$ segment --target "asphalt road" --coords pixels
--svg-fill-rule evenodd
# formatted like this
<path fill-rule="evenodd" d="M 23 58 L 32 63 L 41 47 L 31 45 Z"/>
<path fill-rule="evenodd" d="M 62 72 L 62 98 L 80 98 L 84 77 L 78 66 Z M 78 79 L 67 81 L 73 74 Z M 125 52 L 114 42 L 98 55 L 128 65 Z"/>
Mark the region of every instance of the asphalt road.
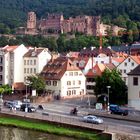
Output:
<path fill-rule="evenodd" d="M 76 99 L 61 101 L 57 101 L 49 103 L 42 104 L 44 108 L 44 110 L 50 114 L 53 114 L 61 116 L 66 116 L 70 118 L 74 118 L 78 120 L 76 121 L 81 121 L 81 118 L 86 114 L 88 114 L 89 110 L 94 110 L 90 108 L 88 108 L 87 103 L 87 98 L 84 99 Z M 123 120 L 112 119 L 108 118 L 103 118 L 102 116 L 102 118 L 104 121 L 103 127 L 106 127 L 107 131 L 114 132 L 124 132 L 129 133 L 136 134 L 140 135 L 140 123 L 136 122 L 127 121 Z M 71 116 L 70 114 L 70 110 L 74 107 L 75 107 L 78 106 L 79 108 L 78 115 L 76 116 Z M 138 116 L 140 114 L 130 114 L 132 115 L 136 115 Z M 33 105 L 37 107 L 38 104 L 35 104 Z M 83 107 L 86 106 L 87 108 Z"/>
<path fill-rule="evenodd" d="M 69 123 L 73 123 L 78 124 L 83 126 L 88 125 L 92 127 L 93 127 L 92 124 L 88 124 L 84 122 L 81 122 L 81 118 L 91 110 L 95 110 L 89 107 L 87 103 L 88 100 L 92 100 L 94 104 L 94 99 L 93 97 L 89 98 L 90 97 L 85 97 L 83 98 L 72 99 L 61 101 L 63 100 L 46 103 L 42 103 L 41 105 L 43 106 L 44 110 L 38 110 L 34 113 L 31 114 L 31 117 L 36 117 L 36 116 L 44 118 L 44 116 L 42 116 L 42 112 L 48 113 L 50 118 L 48 118 L 52 120 L 56 119 L 58 121 L 63 121 L 67 120 Z M 95 129 L 97 127 L 104 129 L 106 131 L 111 132 L 135 134 L 140 135 L 140 123 L 136 122 L 127 121 L 123 120 L 112 119 L 108 118 L 103 118 L 102 116 L 102 118 L 104 121 L 104 123 L 99 125 L 94 125 Z M 70 110 L 74 108 L 72 107 L 79 107 L 78 115 L 76 116 L 70 115 Z M 18 111 L 17 112 L 19 114 L 23 114 L 24 116 L 24 112 Z M 38 104 L 33 104 L 33 107 L 34 105 L 37 109 Z M 30 115 L 30 113 L 26 113 L 26 115 Z M 132 114 L 133 116 L 137 114 Z M 8 110 L 7 108 L 6 110 Z M 138 113 L 137 115 L 139 115 Z"/>

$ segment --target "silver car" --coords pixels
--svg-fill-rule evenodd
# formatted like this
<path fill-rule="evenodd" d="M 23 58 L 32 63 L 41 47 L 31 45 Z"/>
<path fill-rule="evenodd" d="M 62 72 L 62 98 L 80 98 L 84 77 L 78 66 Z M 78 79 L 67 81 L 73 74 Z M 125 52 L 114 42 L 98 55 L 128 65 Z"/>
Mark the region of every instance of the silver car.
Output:
<path fill-rule="evenodd" d="M 86 115 L 88 116 L 84 116 L 83 119 L 84 122 L 92 123 L 99 124 L 103 123 L 103 119 L 100 118 L 96 116 L 92 115 Z"/>

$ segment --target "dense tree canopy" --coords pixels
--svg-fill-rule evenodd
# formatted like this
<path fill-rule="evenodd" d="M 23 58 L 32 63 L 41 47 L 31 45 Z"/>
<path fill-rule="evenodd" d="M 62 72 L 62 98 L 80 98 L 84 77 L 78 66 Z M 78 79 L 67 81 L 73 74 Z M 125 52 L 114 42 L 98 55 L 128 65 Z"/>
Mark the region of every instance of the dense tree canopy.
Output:
<path fill-rule="evenodd" d="M 40 75 L 36 75 L 34 76 L 28 76 L 27 79 L 27 83 L 26 84 L 32 89 L 36 90 L 38 94 L 39 93 L 41 93 L 39 92 L 44 93 L 42 91 L 46 90 L 45 89 L 45 85 L 46 85 L 44 80 Z"/>
<path fill-rule="evenodd" d="M 115 69 L 111 71 L 107 70 L 104 71 L 101 77 L 100 76 L 96 78 L 95 93 L 97 95 L 105 94 L 108 95 L 107 86 L 110 86 L 109 99 L 110 103 L 117 104 L 115 103 L 120 104 L 126 104 L 127 102 L 127 86 L 126 86 L 124 81 L 122 79 L 119 72 Z"/>

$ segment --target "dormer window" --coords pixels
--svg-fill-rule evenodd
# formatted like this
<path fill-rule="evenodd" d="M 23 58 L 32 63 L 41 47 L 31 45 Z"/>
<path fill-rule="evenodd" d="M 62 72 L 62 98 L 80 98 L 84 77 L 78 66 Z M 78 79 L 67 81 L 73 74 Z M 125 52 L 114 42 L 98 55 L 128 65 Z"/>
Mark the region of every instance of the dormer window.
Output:
<path fill-rule="evenodd" d="M 36 54 L 36 52 L 32 52 L 31 56 L 35 56 Z"/>
<path fill-rule="evenodd" d="M 125 61 L 124 65 L 127 66 L 127 63 Z"/>

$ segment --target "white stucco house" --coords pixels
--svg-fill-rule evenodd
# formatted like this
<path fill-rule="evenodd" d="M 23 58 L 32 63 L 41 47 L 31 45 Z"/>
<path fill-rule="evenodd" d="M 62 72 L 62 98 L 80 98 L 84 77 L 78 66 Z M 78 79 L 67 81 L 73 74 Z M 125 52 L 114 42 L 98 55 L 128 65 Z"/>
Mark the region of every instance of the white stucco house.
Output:
<path fill-rule="evenodd" d="M 119 70 L 121 72 L 122 78 L 125 82 L 127 86 L 128 84 L 128 75 L 126 75 L 130 72 L 140 64 L 140 56 L 128 56 L 128 57 L 123 60 L 125 61 L 123 61 L 117 66 L 117 70 Z"/>
<path fill-rule="evenodd" d="M 140 66 L 139 64 L 136 68 L 129 73 L 128 74 L 128 106 L 132 107 L 138 110 L 140 110 Z"/>
<path fill-rule="evenodd" d="M 18 46 L 10 46 L 8 45 L 0 49 L 0 82 L 1 86 L 3 84 L 8 84 L 12 86 L 15 83 L 22 82 L 24 81 L 23 70 L 24 65 L 23 62 L 23 58 L 24 54 L 29 50 L 22 44 Z"/>
<path fill-rule="evenodd" d="M 46 65 L 41 73 L 44 78 L 45 78 L 46 82 L 46 88 L 47 92 L 51 94 L 55 97 L 55 96 L 59 96 L 61 98 L 70 98 L 86 94 L 85 83 L 86 79 L 84 75 L 80 69 L 76 66 L 73 63 L 69 58 L 64 57 L 60 57 L 51 61 Z"/>
<path fill-rule="evenodd" d="M 24 64 L 24 82 L 26 81 L 26 77 L 29 76 L 36 74 L 39 74 L 42 70 L 45 65 L 51 60 L 51 54 L 47 48 L 33 48 L 29 49 L 27 53 L 23 56 Z"/>

